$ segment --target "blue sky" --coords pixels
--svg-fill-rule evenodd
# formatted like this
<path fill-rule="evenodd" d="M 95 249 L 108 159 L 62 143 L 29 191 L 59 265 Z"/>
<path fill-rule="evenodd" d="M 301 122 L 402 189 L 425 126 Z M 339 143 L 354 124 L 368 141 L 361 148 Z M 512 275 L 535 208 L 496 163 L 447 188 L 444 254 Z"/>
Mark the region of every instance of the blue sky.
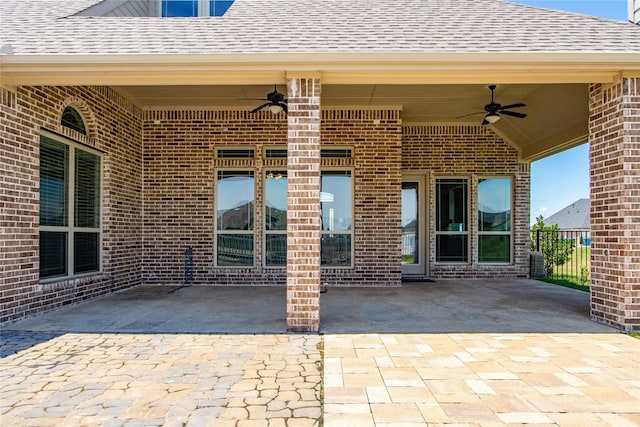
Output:
<path fill-rule="evenodd" d="M 545 218 L 558 211 L 576 200 L 589 197 L 589 184 L 588 145 L 586 144 L 532 163 L 531 170 L 531 222 L 534 223 L 537 216 L 542 214 Z M 568 11 L 622 21 L 627 21 L 627 0 L 511 0 L 512 2 L 553 9 Z"/>

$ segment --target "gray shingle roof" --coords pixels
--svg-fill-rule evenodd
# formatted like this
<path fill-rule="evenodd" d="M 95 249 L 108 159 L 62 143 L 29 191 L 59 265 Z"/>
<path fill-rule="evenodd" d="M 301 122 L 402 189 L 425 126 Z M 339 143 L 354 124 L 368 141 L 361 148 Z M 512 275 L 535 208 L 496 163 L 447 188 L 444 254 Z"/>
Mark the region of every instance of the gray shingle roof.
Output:
<path fill-rule="evenodd" d="M 456 52 L 640 52 L 640 27 L 632 24 L 516 4 L 498 0 L 237 0 L 225 16 L 194 18 L 126 17 L 92 17 L 70 16 L 94 4 L 97 0 L 1 0 L 0 5 L 0 19 L 3 45 L 10 44 L 13 54 L 149 54 L 176 53 L 186 54 L 233 53 L 362 52 L 416 52 L 433 53 Z"/>
<path fill-rule="evenodd" d="M 545 225 L 558 225 L 560 229 L 590 229 L 590 199 L 580 199 L 569 205 L 545 219 Z"/>

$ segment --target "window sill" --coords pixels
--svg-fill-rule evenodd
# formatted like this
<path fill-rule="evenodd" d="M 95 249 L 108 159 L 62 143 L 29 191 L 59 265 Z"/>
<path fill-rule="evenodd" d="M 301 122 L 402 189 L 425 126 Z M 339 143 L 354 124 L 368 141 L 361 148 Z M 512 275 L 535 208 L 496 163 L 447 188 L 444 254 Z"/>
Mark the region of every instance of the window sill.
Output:
<path fill-rule="evenodd" d="M 101 281 L 109 279 L 109 276 L 103 272 L 93 272 L 75 276 L 55 278 L 43 279 L 38 282 L 38 290 L 42 291 L 45 290 L 55 290 L 64 289 L 83 284 Z"/>

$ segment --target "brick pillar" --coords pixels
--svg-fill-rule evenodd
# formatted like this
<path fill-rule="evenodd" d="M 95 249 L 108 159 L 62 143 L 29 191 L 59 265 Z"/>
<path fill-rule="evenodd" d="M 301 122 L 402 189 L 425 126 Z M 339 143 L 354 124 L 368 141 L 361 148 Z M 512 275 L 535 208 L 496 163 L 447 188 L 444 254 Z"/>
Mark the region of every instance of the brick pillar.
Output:
<path fill-rule="evenodd" d="M 320 79 L 316 77 L 310 78 L 288 78 L 288 175 L 287 248 L 287 330 L 294 332 L 315 332 L 319 331 L 320 269 L 320 87 Z"/>
<path fill-rule="evenodd" d="M 590 85 L 590 118 L 589 122 L 590 140 L 591 207 L 591 319 L 628 331 L 640 329 L 640 78 L 622 77 L 612 85 L 594 84 Z"/>

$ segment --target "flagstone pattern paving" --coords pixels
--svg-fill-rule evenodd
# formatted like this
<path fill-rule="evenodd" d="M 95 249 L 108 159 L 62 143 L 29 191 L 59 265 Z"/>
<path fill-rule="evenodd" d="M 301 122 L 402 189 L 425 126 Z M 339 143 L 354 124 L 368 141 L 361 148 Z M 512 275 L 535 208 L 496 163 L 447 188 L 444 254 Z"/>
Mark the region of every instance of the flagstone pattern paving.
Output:
<path fill-rule="evenodd" d="M 0 368 L 0 426 L 78 426 L 93 425 L 116 426 L 288 426 L 310 427 L 319 425 L 321 414 L 320 335 L 213 335 L 161 334 L 64 334 L 3 358 Z"/>
<path fill-rule="evenodd" d="M 3 331 L 0 373 L 0 425 L 5 426 L 147 426 L 219 426 L 223 427 L 370 426 L 381 427 L 458 425 L 462 426 L 537 425 L 583 426 L 640 426 L 640 340 L 616 333 L 594 334 L 553 333 L 367 334 L 291 335 L 275 334 L 247 335 L 177 334 L 50 334 Z"/>

